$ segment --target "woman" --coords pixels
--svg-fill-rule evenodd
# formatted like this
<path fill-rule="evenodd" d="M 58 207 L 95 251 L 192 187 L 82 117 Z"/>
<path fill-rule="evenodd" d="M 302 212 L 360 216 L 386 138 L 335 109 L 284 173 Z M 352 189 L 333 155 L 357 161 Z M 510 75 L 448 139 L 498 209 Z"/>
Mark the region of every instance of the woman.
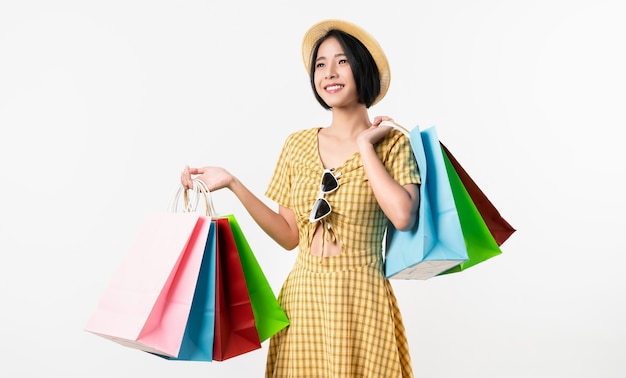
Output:
<path fill-rule="evenodd" d="M 389 117 L 376 117 L 371 123 L 367 110 L 383 98 L 388 89 L 390 76 L 388 62 L 380 46 L 367 32 L 355 25 L 341 20 L 327 20 L 312 26 L 303 39 L 303 58 L 315 97 L 322 106 L 332 112 L 332 120 L 329 126 L 305 129 L 291 134 L 285 142 L 266 194 L 271 199 L 278 203 L 278 211 L 269 208 L 237 178 L 221 167 L 185 168 L 181 176 L 182 184 L 191 189 L 193 177 L 202 180 L 211 191 L 226 187 L 235 194 L 262 229 L 287 251 L 298 247 L 298 257 L 280 292 L 278 299 L 290 320 L 290 325 L 270 339 L 265 377 L 413 377 L 405 330 L 395 297 L 383 269 L 382 242 L 387 222 L 392 222 L 397 229 L 409 229 L 416 222 L 419 176 L 408 138 L 392 128 L 378 125 Z"/>

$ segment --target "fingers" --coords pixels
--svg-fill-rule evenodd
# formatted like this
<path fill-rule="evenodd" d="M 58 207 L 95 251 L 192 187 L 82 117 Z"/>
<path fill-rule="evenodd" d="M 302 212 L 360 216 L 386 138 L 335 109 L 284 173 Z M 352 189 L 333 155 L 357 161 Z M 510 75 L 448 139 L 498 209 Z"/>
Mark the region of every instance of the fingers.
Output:
<path fill-rule="evenodd" d="M 192 189 L 193 187 L 193 183 L 191 175 L 191 170 L 189 166 L 185 166 L 185 167 L 181 173 L 181 182 L 182 186 L 186 189 Z"/>
<path fill-rule="evenodd" d="M 383 121 L 387 121 L 394 122 L 393 118 L 388 116 L 376 116 L 372 124 L 374 126 L 379 126 Z"/>
<path fill-rule="evenodd" d="M 208 186 L 209 185 L 206 179 L 205 174 L 208 170 L 209 167 L 196 168 L 190 167 L 188 165 L 184 167 L 181 173 L 181 183 L 185 189 L 194 189 L 194 179 L 203 181 L 204 184 Z"/>

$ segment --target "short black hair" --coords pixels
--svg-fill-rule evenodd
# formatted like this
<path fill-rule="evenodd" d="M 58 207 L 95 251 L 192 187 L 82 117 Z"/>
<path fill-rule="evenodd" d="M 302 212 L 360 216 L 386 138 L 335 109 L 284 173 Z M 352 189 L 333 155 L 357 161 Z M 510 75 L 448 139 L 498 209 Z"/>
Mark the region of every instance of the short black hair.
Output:
<path fill-rule="evenodd" d="M 380 73 L 374 59 L 368 49 L 358 39 L 347 33 L 336 29 L 332 29 L 316 42 L 311 58 L 310 71 L 310 83 L 317 101 L 327 110 L 332 108 L 319 96 L 316 89 L 314 75 L 316 67 L 316 61 L 320 45 L 329 38 L 334 37 L 339 42 L 348 58 L 354 79 L 355 80 L 359 103 L 365 104 L 368 109 L 371 106 L 379 95 L 381 91 Z"/>

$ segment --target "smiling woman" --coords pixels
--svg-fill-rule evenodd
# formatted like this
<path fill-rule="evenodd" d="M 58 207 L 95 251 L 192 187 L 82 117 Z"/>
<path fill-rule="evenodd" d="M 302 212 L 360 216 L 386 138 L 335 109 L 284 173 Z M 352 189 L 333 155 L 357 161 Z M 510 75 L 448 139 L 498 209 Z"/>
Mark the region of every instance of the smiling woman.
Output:
<path fill-rule="evenodd" d="M 0 338 L 0 377 L 263 377 L 268 347 L 225 363 L 168 363 L 89 335 L 83 327 L 145 212 L 163 209 L 185 163 L 226 165 L 274 209 L 280 206 L 264 195 L 285 140 L 299 129 L 319 127 L 303 145 L 316 159 L 289 167 L 311 170 L 311 178 L 284 181 L 286 206 L 308 220 L 321 188 L 323 170 L 335 167 L 339 189 L 323 195 L 331 206 L 329 220 L 337 240 L 351 247 L 339 234 L 339 218 L 354 208 L 338 201 L 351 178 L 337 161 L 351 159 L 359 144 L 344 145 L 334 127 L 351 124 L 340 106 L 326 112 L 315 100 L 303 62 L 309 67 L 313 49 L 299 50 L 308 27 L 328 17 L 347 18 L 366 28 L 384 48 L 394 75 L 388 93 L 369 109 L 370 115 L 389 114 L 401 125 L 436 126 L 442 139 L 519 230 L 511 239 L 503 256 L 464 274 L 423 282 L 391 280 L 403 317 L 415 372 L 418 377 L 526 378 L 531 377 L 626 377 L 626 310 L 623 304 L 626 282 L 623 233 L 626 204 L 623 182 L 626 69 L 624 1 L 587 1 L 438 0 L 416 2 L 319 0 L 303 9 L 302 2 L 278 0 L 190 1 L 117 0 L 109 1 L 0 1 L 0 172 L 2 203 L 0 214 Z M 276 293 L 302 251 L 286 251 L 256 224 L 231 190 L 213 192 L 219 210 L 236 212 Z M 347 339 L 356 329 L 324 309 L 319 297 L 310 296 L 323 316 L 320 327 L 340 323 Z M 351 32 L 377 58 L 378 51 L 354 28 Z M 301 241 L 283 228 L 287 249 Z M 311 35 L 310 48 L 328 31 L 321 29 Z M 342 279 L 326 290 L 353 285 Z M 299 295 L 306 299 L 313 288 L 304 285 Z M 324 257 L 336 245 L 326 239 Z M 318 332 L 306 339 L 319 345 Z M 320 246 L 308 249 L 320 256 Z M 382 182 L 369 179 L 364 187 Z M 308 315 L 292 312 L 293 319 Z"/>
<path fill-rule="evenodd" d="M 375 39 L 357 25 L 341 20 L 326 20 L 312 26 L 303 39 L 302 53 L 314 95 L 322 107 L 332 112 L 332 123 L 325 127 L 312 127 L 291 133 L 285 142 L 266 193 L 267 197 L 278 203 L 278 211 L 272 210 L 246 188 L 240 180 L 221 167 L 185 168 L 181 176 L 182 183 L 190 189 L 193 177 L 202 180 L 212 191 L 227 187 L 235 194 L 263 230 L 285 249 L 299 248 L 296 261 L 277 298 L 290 320 L 290 325 L 271 339 L 266 366 L 266 377 L 301 376 L 332 377 L 413 377 L 406 333 L 395 295 L 383 271 L 382 242 L 388 220 L 401 230 L 414 224 L 420 178 L 408 138 L 403 133 L 379 125 L 390 117 L 379 116 L 370 121 L 367 109 L 384 98 L 389 86 L 389 66 L 385 55 Z"/>

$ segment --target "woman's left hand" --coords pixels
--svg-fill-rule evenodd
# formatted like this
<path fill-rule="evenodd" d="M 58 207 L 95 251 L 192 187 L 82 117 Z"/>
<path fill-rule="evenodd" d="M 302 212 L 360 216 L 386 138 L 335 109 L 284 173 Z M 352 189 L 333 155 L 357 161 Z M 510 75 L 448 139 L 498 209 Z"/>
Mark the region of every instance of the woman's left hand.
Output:
<path fill-rule="evenodd" d="M 376 143 L 388 134 L 392 127 L 386 126 L 380 126 L 381 122 L 386 121 L 394 122 L 392 118 L 387 116 L 376 116 L 370 127 L 359 134 L 357 142 L 360 147 L 362 143 L 366 143 L 370 145 L 374 145 Z"/>

